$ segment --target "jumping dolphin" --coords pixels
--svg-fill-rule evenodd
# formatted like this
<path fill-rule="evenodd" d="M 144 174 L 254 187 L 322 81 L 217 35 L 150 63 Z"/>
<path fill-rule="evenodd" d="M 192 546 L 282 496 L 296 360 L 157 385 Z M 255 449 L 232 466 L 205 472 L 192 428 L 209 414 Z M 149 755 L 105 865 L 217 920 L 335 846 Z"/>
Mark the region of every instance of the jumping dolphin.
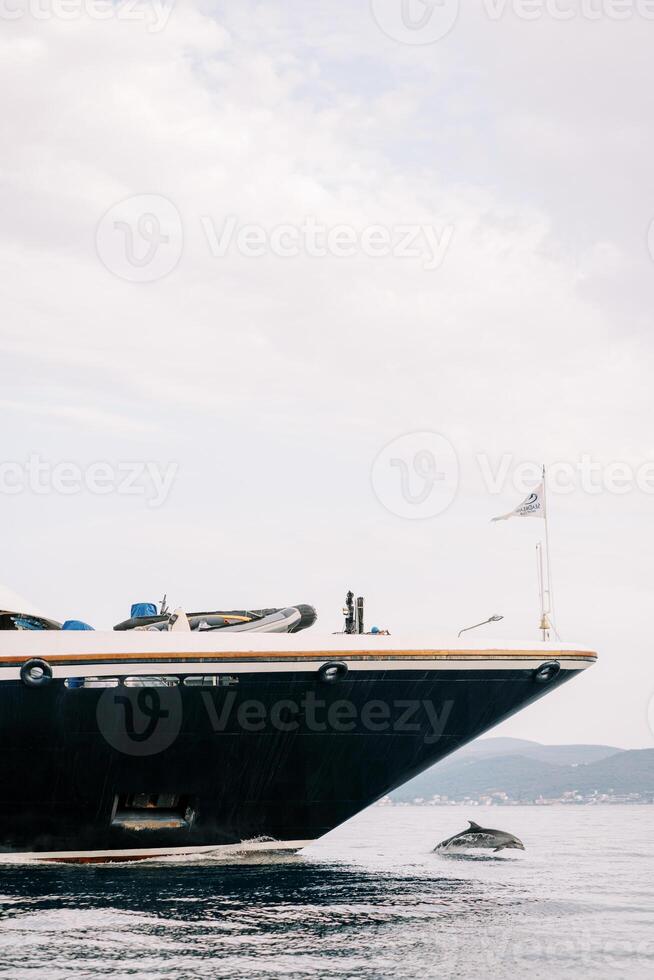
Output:
<path fill-rule="evenodd" d="M 469 821 L 469 828 L 439 843 L 435 849 L 436 851 L 457 848 L 481 848 L 492 849 L 496 852 L 509 848 L 525 850 L 523 843 L 513 835 L 504 831 L 487 828 L 483 828 L 473 821 Z"/>

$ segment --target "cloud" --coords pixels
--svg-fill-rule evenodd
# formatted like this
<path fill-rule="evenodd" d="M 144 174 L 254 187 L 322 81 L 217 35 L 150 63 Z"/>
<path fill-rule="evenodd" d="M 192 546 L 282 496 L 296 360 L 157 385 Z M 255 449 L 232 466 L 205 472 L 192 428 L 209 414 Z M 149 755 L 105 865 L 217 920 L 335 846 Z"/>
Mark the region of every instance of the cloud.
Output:
<path fill-rule="evenodd" d="M 642 24 L 528 23 L 507 15 L 498 22 L 465 9 L 448 37 L 424 48 L 399 44 L 379 31 L 365 3 L 211 4 L 184 0 L 158 34 L 139 22 L 23 20 L 2 25 L 0 83 L 7 97 L 0 123 L 0 265 L 6 272 L 0 296 L 6 455 L 44 444 L 51 458 L 118 458 L 128 437 L 131 457 L 174 459 L 181 465 L 178 486 L 161 513 L 144 515 L 138 500 L 13 501 L 22 537 L 14 540 L 18 580 L 37 578 L 35 594 L 63 601 L 64 587 L 33 567 L 42 547 L 58 555 L 63 536 L 99 570 L 92 582 L 81 582 L 75 561 L 65 568 L 88 607 L 109 622 L 117 578 L 148 594 L 163 570 L 181 584 L 246 604 L 279 585 L 278 601 L 314 600 L 336 608 L 348 574 L 378 596 L 380 621 L 399 608 L 404 620 L 428 628 L 445 608 L 452 630 L 487 605 L 508 615 L 503 628 L 532 628 L 532 540 L 479 531 L 487 513 L 500 512 L 474 475 L 475 453 L 564 460 L 589 451 L 609 460 L 651 453 L 652 266 L 646 230 L 654 212 L 651 194 L 650 39 Z M 313 219 L 330 229 L 343 224 L 356 232 L 412 224 L 454 229 L 441 265 L 430 271 L 419 258 L 339 256 L 211 254 L 201 218 L 221 228 L 230 215 L 265 232 Z M 619 558 L 643 537 L 642 498 L 589 502 L 576 497 L 560 507 L 569 569 L 568 633 L 583 641 L 598 608 L 631 572 Z M 462 463 L 462 492 L 447 514 L 425 527 L 407 527 L 380 511 L 370 489 L 370 465 L 383 446 L 406 431 L 441 431 L 455 444 Z M 113 205 L 137 195 L 163 195 L 181 215 L 183 242 L 177 267 L 156 282 L 130 283 L 101 261 L 96 248 L 97 225 Z M 591 589 L 583 549 L 596 533 L 602 535 L 604 578 Z M 600 737 L 641 742 L 643 725 Z M 171 528 L 184 529 L 183 570 Z M 622 598 L 621 617 L 636 616 L 635 606 Z M 258 549 L 267 565 L 251 578 Z M 205 528 L 229 523 L 229 535 Z"/>
<path fill-rule="evenodd" d="M 47 423 L 61 421 L 74 424 L 79 427 L 94 430 L 101 430 L 105 429 L 123 434 L 127 432 L 144 433 L 151 432 L 157 427 L 147 421 L 115 413 L 95 409 L 80 405 L 40 404 L 33 402 L 23 402 L 0 398 L 0 412 L 37 417 Z"/>

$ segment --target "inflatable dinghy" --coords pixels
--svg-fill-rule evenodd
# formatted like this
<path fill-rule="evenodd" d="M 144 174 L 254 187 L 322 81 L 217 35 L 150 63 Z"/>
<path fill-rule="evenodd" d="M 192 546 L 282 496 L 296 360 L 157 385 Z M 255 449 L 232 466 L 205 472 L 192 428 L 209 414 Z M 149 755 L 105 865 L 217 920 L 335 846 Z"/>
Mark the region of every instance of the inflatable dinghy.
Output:
<path fill-rule="evenodd" d="M 315 610 L 311 605 L 302 604 L 291 607 L 250 610 L 197 612 L 186 614 L 191 631 L 204 632 L 215 631 L 234 632 L 296 633 L 313 625 L 318 617 Z M 149 607 L 142 604 L 132 608 L 133 614 L 131 618 L 115 626 L 114 630 L 120 631 L 140 629 L 167 631 L 170 627 L 171 614 L 140 615 L 144 612 L 151 612 L 157 607 Z"/>

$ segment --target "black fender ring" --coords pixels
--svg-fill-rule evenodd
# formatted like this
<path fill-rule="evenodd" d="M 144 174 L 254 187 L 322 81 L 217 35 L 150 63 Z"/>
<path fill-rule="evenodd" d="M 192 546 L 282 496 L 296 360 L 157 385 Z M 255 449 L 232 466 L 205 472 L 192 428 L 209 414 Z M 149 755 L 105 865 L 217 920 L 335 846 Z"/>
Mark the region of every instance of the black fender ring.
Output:
<path fill-rule="evenodd" d="M 29 687 L 41 687 L 46 685 L 52 680 L 53 674 L 52 669 L 46 661 L 39 659 L 30 659 L 21 666 L 20 673 L 20 677 L 23 683 Z"/>
<path fill-rule="evenodd" d="M 557 661 L 549 661 L 540 665 L 534 672 L 534 680 L 538 683 L 546 683 L 555 679 L 558 675 L 561 669 L 561 664 Z"/>
<path fill-rule="evenodd" d="M 319 681 L 323 683 L 333 683 L 339 680 L 343 680 L 348 675 L 348 665 L 343 662 L 329 662 L 322 665 L 318 672 Z"/>

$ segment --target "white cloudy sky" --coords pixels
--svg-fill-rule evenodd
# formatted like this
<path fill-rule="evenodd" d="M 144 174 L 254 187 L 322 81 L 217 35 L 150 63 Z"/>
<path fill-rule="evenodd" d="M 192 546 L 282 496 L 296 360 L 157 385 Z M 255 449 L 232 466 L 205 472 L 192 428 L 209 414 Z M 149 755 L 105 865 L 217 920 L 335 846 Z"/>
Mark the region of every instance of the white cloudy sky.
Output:
<path fill-rule="evenodd" d="M 179 467 L 172 491 L 160 508 L 133 494 L 0 493 L 4 548 L 0 578 L 60 618 L 76 617 L 107 627 L 128 615 L 130 602 L 168 596 L 189 608 L 315 602 L 326 630 L 338 629 L 343 592 L 349 587 L 368 596 L 370 619 L 401 636 L 414 627 L 440 638 L 496 612 L 505 616 L 494 637 L 536 638 L 538 614 L 534 552 L 541 522 L 489 523 L 520 500 L 510 476 L 522 461 L 626 463 L 635 470 L 654 457 L 652 411 L 654 266 L 648 250 L 648 228 L 654 212 L 652 22 L 635 11 L 630 19 L 520 19 L 510 7 L 496 20 L 479 4 L 466 4 L 449 34 L 429 45 L 406 44 L 382 32 L 367 1 L 177 2 L 162 30 L 145 2 L 139 19 L 112 18 L 39 16 L 8 1 L 1 6 L 0 283 L 3 461 L 21 466 L 34 455 L 49 465 L 146 462 Z M 595 670 L 502 727 L 503 733 L 549 741 L 600 741 L 635 747 L 653 744 L 646 713 L 654 690 L 651 609 L 654 572 L 654 496 L 638 489 L 590 494 L 578 486 L 573 493 L 551 495 L 551 528 L 559 627 L 565 639 L 594 645 L 602 656 Z M 311 256 L 212 254 L 205 235 L 208 222 L 219 233 L 228 217 L 268 230 L 313 219 L 325 228 L 423 225 L 452 237 L 440 267 L 425 269 L 425 257 Z M 460 466 L 458 493 L 448 510 L 424 521 L 403 518 L 383 507 L 371 484 L 371 464 L 388 443 L 413 431 L 441 433 L 454 446 Z M 168 202 L 182 223 L 159 252 L 180 258 L 170 274 L 145 284 L 124 278 L 125 261 L 95 234 L 104 215 L 127 198 L 133 215 L 153 195 Z M 510 474 L 497 494 L 483 481 L 480 456 L 494 469 L 507 456 Z M 391 24 L 401 0 L 378 0 Z"/>

